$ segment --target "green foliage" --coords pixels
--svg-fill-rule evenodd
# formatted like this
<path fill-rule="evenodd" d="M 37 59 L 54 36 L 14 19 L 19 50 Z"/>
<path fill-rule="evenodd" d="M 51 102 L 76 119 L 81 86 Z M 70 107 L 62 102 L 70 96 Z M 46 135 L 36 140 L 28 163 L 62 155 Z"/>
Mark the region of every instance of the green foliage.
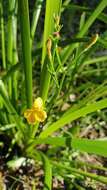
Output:
<path fill-rule="evenodd" d="M 107 118 L 106 119 L 107 97 L 107 76 L 106 65 L 107 57 L 105 54 L 107 47 L 107 33 L 105 30 L 107 22 L 107 16 L 104 11 L 107 5 L 107 0 L 100 1 L 93 10 L 87 5 L 78 5 L 68 0 L 46 0 L 46 4 L 43 0 L 37 0 L 31 12 L 32 2 L 25 0 L 7 0 L 7 5 L 4 1 L 0 0 L 0 24 L 1 46 L 0 57 L 2 63 L 0 69 L 0 135 L 7 137 L 10 141 L 9 147 L 4 158 L 13 159 L 7 162 L 8 166 L 12 167 L 19 162 L 22 157 L 24 161 L 29 158 L 43 165 L 44 173 L 44 182 L 43 190 L 52 190 L 52 176 L 53 176 L 66 182 L 70 188 L 84 189 L 81 179 L 85 181 L 87 177 L 107 185 L 107 177 L 101 175 L 93 174 L 89 168 L 98 170 L 107 171 L 107 168 L 92 165 L 84 162 L 80 163 L 75 155 L 86 154 L 107 157 L 107 141 L 106 136 L 90 139 L 81 137 L 81 133 L 87 129 L 90 125 L 97 131 L 104 131 L 101 122 L 106 126 Z M 38 105 L 34 106 L 33 101 L 38 96 L 42 98 L 43 102 Z M 72 37 L 67 38 L 67 28 L 74 28 Z M 45 10 L 45 19 L 42 21 L 39 19 L 44 8 L 44 4 L 46 5 Z M 105 28 L 100 30 L 100 25 L 96 30 L 94 24 L 99 24 L 99 19 Z M 13 152 L 15 144 L 20 150 L 20 156 Z M 32 117 L 26 121 L 24 115 L 27 108 L 28 118 L 31 114 Z M 0 148 L 3 149 L 5 142 L 0 141 Z M 47 113 L 47 119 L 41 122 L 46 111 Z M 32 189 L 36 189 L 36 183 L 34 179 Z M 46 149 L 43 153 L 42 145 L 46 146 Z M 41 31 L 41 22 L 45 23 Z M 38 115 L 39 121 L 34 118 Z M 77 19 L 77 25 L 73 22 Z M 39 114 L 35 116 L 35 111 Z M 64 19 L 67 15 L 68 20 Z M 99 36 L 97 31 L 99 28 Z M 72 12 L 68 13 L 70 9 Z M 10 156 L 12 151 L 12 158 Z M 85 166 L 86 170 L 83 170 Z M 79 16 L 77 17 L 77 12 Z M 64 155 L 62 156 L 64 150 Z"/>

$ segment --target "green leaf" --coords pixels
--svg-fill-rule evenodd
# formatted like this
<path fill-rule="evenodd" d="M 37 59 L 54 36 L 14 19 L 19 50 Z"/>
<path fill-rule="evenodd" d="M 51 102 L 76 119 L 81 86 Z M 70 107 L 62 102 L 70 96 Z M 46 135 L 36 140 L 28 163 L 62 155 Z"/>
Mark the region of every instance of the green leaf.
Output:
<path fill-rule="evenodd" d="M 39 144 L 47 144 L 58 147 L 67 147 L 67 146 L 71 148 L 77 149 L 77 150 L 93 154 L 96 154 L 102 156 L 107 157 L 107 138 L 101 139 L 102 138 L 93 140 L 83 138 L 71 137 L 48 137 L 46 138 L 37 138 L 31 142 L 31 145 L 30 143 L 29 147 L 31 146 L 32 148 Z"/>
<path fill-rule="evenodd" d="M 105 100 L 101 100 L 94 103 L 90 105 L 86 105 L 86 106 L 74 111 L 75 112 L 72 112 L 72 108 L 70 109 L 66 112 L 65 113 L 59 120 L 53 123 L 46 129 L 42 132 L 41 132 L 40 136 L 41 138 L 45 138 L 50 135 L 54 132 L 56 131 L 68 123 L 69 123 L 81 117 L 86 116 L 86 115 L 101 109 L 103 109 L 107 107 L 107 98 L 103 99 Z"/>
<path fill-rule="evenodd" d="M 31 57 L 30 36 L 30 30 L 29 15 L 28 0 L 18 0 L 19 4 L 19 8 L 20 22 L 21 35 L 22 43 L 23 62 L 24 66 L 25 78 L 26 94 L 27 102 L 27 107 L 31 107 L 32 105 L 32 62 Z"/>
<path fill-rule="evenodd" d="M 44 174 L 45 172 L 44 177 L 44 186 L 43 190 L 51 190 L 52 188 L 52 165 L 51 165 L 49 160 L 42 152 L 40 153 L 42 158 L 44 169 Z"/>
<path fill-rule="evenodd" d="M 94 140 L 85 139 L 73 138 L 72 141 L 72 147 L 75 149 L 79 149 L 77 150 L 84 151 L 90 153 L 97 154 L 101 156 L 107 157 L 107 138 Z"/>

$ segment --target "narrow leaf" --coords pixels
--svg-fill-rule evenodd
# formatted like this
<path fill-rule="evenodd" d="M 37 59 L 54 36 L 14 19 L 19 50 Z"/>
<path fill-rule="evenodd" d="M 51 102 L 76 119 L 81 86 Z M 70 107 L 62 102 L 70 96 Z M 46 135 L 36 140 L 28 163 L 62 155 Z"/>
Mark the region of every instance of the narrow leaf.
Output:
<path fill-rule="evenodd" d="M 29 15 L 28 0 L 18 0 L 19 4 L 19 8 L 20 22 L 21 35 L 22 43 L 23 62 L 24 66 L 25 78 L 26 94 L 27 102 L 27 107 L 31 107 L 32 105 L 32 66 L 31 55 L 30 38 L 30 30 Z"/>
<path fill-rule="evenodd" d="M 41 154 L 43 162 L 44 170 L 45 174 L 44 175 L 44 185 L 43 190 L 51 190 L 52 188 L 52 167 L 48 158 L 41 152 L 40 154 Z"/>
<path fill-rule="evenodd" d="M 94 103 L 90 105 L 86 105 L 86 106 L 77 110 L 73 112 L 72 113 L 72 108 L 70 109 L 66 112 L 65 113 L 59 120 L 51 124 L 48 128 L 43 131 L 40 135 L 41 138 L 45 138 L 50 135 L 54 132 L 62 127 L 68 123 L 70 123 L 70 122 L 75 120 L 81 117 L 86 116 L 86 115 L 101 109 L 103 109 L 107 107 L 107 98 L 103 99 L 105 100 L 101 100 Z"/>

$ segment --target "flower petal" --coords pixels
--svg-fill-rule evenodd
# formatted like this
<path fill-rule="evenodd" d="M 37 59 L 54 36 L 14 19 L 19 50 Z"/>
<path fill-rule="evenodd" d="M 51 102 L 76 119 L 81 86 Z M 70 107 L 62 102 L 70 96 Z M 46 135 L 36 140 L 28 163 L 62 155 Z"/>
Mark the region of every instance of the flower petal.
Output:
<path fill-rule="evenodd" d="M 35 124 L 37 121 L 35 115 L 34 111 L 33 113 L 32 111 L 30 115 L 29 113 L 29 116 L 27 118 L 28 123 L 31 124 Z"/>
<path fill-rule="evenodd" d="M 31 114 L 31 109 L 27 109 L 24 113 L 24 117 L 26 118 L 30 116 L 28 115 Z"/>
<path fill-rule="evenodd" d="M 35 112 L 35 117 L 37 121 L 42 122 L 47 118 L 47 116 L 46 112 L 42 110 L 37 110 L 39 111 Z"/>
<path fill-rule="evenodd" d="M 35 99 L 34 103 L 32 108 L 37 109 L 42 109 L 43 107 L 43 102 L 42 98 L 39 97 Z"/>

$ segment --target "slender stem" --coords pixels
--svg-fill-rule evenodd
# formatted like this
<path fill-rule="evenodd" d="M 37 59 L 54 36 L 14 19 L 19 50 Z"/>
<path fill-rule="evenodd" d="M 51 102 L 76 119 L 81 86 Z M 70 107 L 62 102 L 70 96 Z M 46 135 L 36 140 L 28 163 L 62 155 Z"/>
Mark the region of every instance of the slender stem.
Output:
<path fill-rule="evenodd" d="M 40 89 L 40 95 L 42 98 L 44 102 L 44 104 L 47 99 L 49 87 L 51 78 L 51 75 L 47 68 L 48 66 L 49 59 L 46 58 L 44 63 L 43 66 L 41 74 L 41 78 Z"/>

